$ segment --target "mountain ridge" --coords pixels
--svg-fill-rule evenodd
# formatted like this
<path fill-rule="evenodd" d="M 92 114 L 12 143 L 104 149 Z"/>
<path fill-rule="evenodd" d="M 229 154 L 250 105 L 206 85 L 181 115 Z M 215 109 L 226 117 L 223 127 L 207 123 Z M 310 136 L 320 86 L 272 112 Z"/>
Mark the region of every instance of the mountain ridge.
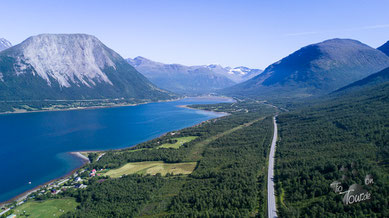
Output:
<path fill-rule="evenodd" d="M 12 46 L 11 42 L 10 42 L 4 38 L 0 38 L 0 52 L 10 47 L 12 47 Z"/>
<path fill-rule="evenodd" d="M 386 43 L 377 48 L 379 50 L 389 56 L 389 41 L 386 42 Z"/>
<path fill-rule="evenodd" d="M 336 38 L 303 47 L 284 58 L 274 63 L 266 68 L 263 73 L 247 81 L 230 88 L 222 90 L 221 93 L 231 95 L 246 95 L 263 97 L 306 97 L 314 95 L 320 95 L 328 93 L 383 69 L 389 66 L 389 58 L 381 52 L 356 40 L 348 39 L 340 39 Z"/>

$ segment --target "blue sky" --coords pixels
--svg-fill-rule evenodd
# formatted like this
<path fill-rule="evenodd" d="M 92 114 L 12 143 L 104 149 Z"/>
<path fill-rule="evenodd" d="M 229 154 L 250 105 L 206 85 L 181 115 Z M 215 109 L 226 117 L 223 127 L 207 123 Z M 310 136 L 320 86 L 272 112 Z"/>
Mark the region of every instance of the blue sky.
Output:
<path fill-rule="evenodd" d="M 79 1 L 67 0 L 28 1 L 8 0 L 0 3 L 0 35 L 15 44 L 19 43 L 30 36 L 42 33 L 85 33 L 97 36 L 101 41 L 124 57 L 143 56 L 160 62 L 193 65 L 217 63 L 227 66 L 243 66 L 263 68 L 304 46 L 331 38 L 354 38 L 375 48 L 389 40 L 389 1 L 364 0 L 286 1 L 276 0 L 270 1 L 220 0 L 155 0 L 123 1 L 83 0 Z"/>

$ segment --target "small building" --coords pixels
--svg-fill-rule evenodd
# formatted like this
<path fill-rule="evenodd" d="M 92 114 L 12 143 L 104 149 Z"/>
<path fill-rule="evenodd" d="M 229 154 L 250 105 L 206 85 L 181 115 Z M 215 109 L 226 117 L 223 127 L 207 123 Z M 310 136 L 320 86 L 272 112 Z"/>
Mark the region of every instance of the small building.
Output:
<path fill-rule="evenodd" d="M 81 182 L 82 181 L 81 177 L 76 177 L 74 180 L 74 182 Z"/>
<path fill-rule="evenodd" d="M 96 171 L 97 170 L 93 169 L 90 174 L 91 178 L 92 177 L 96 175 Z"/>
<path fill-rule="evenodd" d="M 77 188 L 82 189 L 87 187 L 87 185 L 81 184 L 77 184 L 73 187 Z"/>

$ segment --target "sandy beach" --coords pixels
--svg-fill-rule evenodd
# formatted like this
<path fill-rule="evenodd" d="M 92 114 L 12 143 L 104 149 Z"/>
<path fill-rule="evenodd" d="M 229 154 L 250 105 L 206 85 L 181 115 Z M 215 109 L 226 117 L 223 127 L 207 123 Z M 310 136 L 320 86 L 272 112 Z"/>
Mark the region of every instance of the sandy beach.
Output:
<path fill-rule="evenodd" d="M 93 151 L 82 151 L 80 152 L 68 152 L 71 154 L 80 158 L 85 161 L 89 163 L 90 162 L 88 157 L 87 157 L 80 153 L 82 152 L 86 152 L 84 153 L 91 152 L 95 152 Z"/>

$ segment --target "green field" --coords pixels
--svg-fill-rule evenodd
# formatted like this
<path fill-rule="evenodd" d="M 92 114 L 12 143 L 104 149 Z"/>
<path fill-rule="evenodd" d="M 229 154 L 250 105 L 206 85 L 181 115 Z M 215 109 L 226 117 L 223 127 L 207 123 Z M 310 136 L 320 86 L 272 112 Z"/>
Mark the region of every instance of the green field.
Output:
<path fill-rule="evenodd" d="M 167 173 L 180 174 L 188 174 L 192 173 L 196 166 L 197 162 L 174 163 L 165 163 L 161 161 L 146 161 L 144 162 L 137 162 L 129 163 L 117 169 L 109 170 L 107 173 L 103 174 L 109 176 L 112 178 L 117 178 L 124 175 L 133 174 L 137 173 L 138 174 L 147 174 L 154 175 L 161 172 L 161 175 L 166 175 Z"/>
<path fill-rule="evenodd" d="M 177 140 L 177 142 L 172 144 L 171 143 L 167 143 L 163 144 L 157 148 L 172 148 L 177 149 L 185 143 L 189 142 L 197 138 L 197 136 L 187 136 L 189 137 L 184 137 L 174 138 L 171 140 Z"/>
<path fill-rule="evenodd" d="M 198 143 L 194 144 L 192 149 L 185 161 L 198 161 L 201 157 L 204 150 L 207 145 L 220 138 L 227 135 L 232 133 L 245 127 L 247 127 L 253 124 L 253 123 L 264 119 L 264 117 L 260 117 L 262 118 L 259 118 L 249 122 L 243 124 L 227 130 L 216 135 L 210 137 Z"/>
<path fill-rule="evenodd" d="M 24 217 L 24 216 L 33 218 L 36 217 L 58 217 L 63 214 L 69 211 L 74 211 L 78 204 L 75 200 L 74 198 L 65 198 L 61 199 L 53 199 L 42 201 L 30 201 L 23 204 L 19 206 L 14 209 L 14 214 L 18 217 Z"/>

